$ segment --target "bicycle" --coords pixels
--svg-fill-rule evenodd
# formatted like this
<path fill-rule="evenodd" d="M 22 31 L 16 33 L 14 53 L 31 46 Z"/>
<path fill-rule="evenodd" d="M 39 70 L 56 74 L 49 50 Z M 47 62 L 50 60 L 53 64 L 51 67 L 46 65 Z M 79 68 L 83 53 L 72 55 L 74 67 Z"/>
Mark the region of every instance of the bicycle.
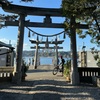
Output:
<path fill-rule="evenodd" d="M 55 67 L 54 68 L 52 73 L 54 74 L 52 75 L 56 75 L 58 72 L 62 72 L 62 63 L 61 63 Z"/>

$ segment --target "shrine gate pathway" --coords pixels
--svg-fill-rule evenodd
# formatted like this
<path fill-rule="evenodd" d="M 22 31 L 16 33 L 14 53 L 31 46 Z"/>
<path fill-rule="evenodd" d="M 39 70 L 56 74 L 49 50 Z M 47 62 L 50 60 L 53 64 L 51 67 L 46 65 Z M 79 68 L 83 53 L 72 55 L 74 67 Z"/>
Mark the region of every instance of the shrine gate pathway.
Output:
<path fill-rule="evenodd" d="M 70 83 L 66 82 L 66 79 L 60 75 L 62 74 L 60 73 L 57 75 L 52 75 L 52 72 L 53 66 L 47 65 L 49 66 L 39 66 L 38 69 L 32 69 L 32 66 L 30 66 L 30 68 L 27 73 L 26 81 L 21 83 L 20 85 L 13 84 L 9 83 L 0 83 L 0 100 L 100 100 L 100 88 L 91 86 L 84 85 L 76 86 L 72 86 Z"/>

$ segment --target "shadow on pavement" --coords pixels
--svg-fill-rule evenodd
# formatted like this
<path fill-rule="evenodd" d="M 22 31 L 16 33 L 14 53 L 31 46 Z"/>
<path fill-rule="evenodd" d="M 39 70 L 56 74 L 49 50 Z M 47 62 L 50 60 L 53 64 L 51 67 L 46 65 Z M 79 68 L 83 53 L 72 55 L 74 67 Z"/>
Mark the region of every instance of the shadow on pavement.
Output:
<path fill-rule="evenodd" d="M 99 95 L 100 89 L 100 88 L 83 86 L 73 86 L 64 81 L 59 80 L 45 79 L 41 80 L 43 79 L 40 80 L 28 81 L 23 82 L 19 85 L 9 83 L 7 87 L 7 84 L 6 86 L 2 84 L 1 86 L 0 84 L 0 100 L 89 100 L 87 99 L 94 100 L 99 100 L 100 98 L 100 93 Z"/>

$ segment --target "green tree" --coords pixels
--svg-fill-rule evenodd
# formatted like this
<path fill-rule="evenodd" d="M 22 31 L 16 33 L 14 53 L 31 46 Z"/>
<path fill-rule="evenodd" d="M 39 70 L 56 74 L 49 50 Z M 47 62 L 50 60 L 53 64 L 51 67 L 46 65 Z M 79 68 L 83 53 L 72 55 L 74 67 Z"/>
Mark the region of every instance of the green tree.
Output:
<path fill-rule="evenodd" d="M 99 35 L 100 30 L 98 22 L 98 18 L 100 18 L 100 14 L 99 13 L 99 17 L 97 13 L 94 13 L 95 9 L 98 9 L 96 8 L 100 7 L 100 1 L 98 0 L 62 0 L 62 10 L 65 17 L 66 15 L 66 21 L 64 22 L 65 28 L 66 32 L 67 30 L 68 35 L 70 35 L 70 20 L 71 16 L 75 16 L 76 20 L 76 23 L 83 23 L 88 25 L 89 27 L 89 29 L 88 30 L 84 32 L 80 29 L 76 29 L 76 31 L 78 34 L 80 38 L 85 38 L 88 34 L 91 38 L 91 43 L 96 43 L 99 47 L 100 43 L 100 40 L 99 42 L 100 38 L 100 33 Z"/>

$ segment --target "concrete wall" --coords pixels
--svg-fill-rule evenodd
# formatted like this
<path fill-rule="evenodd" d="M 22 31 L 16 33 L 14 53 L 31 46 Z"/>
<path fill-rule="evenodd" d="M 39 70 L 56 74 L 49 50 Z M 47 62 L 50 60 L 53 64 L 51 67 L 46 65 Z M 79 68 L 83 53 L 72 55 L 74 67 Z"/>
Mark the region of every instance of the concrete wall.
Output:
<path fill-rule="evenodd" d="M 98 62 L 94 59 L 94 58 L 93 54 L 91 52 L 87 51 L 87 66 L 94 67 L 98 67 L 96 63 Z"/>
<path fill-rule="evenodd" d="M 90 52 L 92 51 L 86 51 L 86 57 L 87 67 L 98 67 L 96 63 L 98 62 L 94 59 L 94 55 Z M 78 52 L 79 56 L 78 63 L 78 67 L 81 67 L 81 61 L 82 57 L 81 56 L 81 52 Z M 100 51 L 99 54 L 100 56 Z"/>

